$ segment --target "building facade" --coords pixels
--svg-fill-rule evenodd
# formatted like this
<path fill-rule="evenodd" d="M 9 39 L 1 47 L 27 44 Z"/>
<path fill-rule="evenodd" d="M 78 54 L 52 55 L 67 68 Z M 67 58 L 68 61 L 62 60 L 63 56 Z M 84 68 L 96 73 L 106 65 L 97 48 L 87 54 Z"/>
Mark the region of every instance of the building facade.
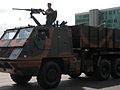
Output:
<path fill-rule="evenodd" d="M 101 26 L 109 28 L 119 28 L 120 30 L 120 7 L 117 7 L 113 8 L 103 9 L 101 10 L 95 9 L 88 11 L 90 12 L 79 13 L 75 14 L 75 23 L 76 25 L 83 24 L 89 25 L 92 26 Z"/>

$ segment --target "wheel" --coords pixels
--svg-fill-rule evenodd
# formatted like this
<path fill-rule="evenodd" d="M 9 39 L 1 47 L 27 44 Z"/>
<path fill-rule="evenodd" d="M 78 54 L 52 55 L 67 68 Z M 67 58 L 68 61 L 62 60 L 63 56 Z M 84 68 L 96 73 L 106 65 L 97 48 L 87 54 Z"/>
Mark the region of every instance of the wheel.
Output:
<path fill-rule="evenodd" d="M 58 86 L 61 79 L 61 70 L 59 66 L 59 65 L 54 62 L 46 62 L 48 63 L 44 64 L 42 68 L 37 77 L 37 80 L 40 86 L 47 89 L 52 88 L 54 88 Z"/>
<path fill-rule="evenodd" d="M 98 80 L 107 80 L 109 78 L 111 71 L 111 65 L 109 61 L 105 59 L 101 60 L 96 70 L 95 74 L 95 78 Z"/>
<path fill-rule="evenodd" d="M 11 79 L 17 84 L 23 85 L 27 84 L 29 80 L 30 80 L 32 76 L 26 76 L 28 75 L 24 76 L 14 74 L 10 74 Z"/>
<path fill-rule="evenodd" d="M 111 76 L 116 79 L 116 78 L 120 78 L 120 59 L 117 59 L 111 63 L 112 70 L 111 71 Z"/>
<path fill-rule="evenodd" d="M 69 74 L 70 77 L 74 79 L 78 78 L 81 74 Z"/>

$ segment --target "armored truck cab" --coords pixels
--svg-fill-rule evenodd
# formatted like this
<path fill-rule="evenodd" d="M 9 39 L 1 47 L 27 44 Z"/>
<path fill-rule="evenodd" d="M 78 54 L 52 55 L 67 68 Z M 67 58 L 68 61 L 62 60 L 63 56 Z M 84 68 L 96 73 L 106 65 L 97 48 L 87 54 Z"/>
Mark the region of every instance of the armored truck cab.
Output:
<path fill-rule="evenodd" d="M 43 26 L 35 26 L 37 27 L 32 26 L 30 27 L 26 27 L 10 29 L 6 30 L 2 36 L 0 40 L 0 72 L 5 72 L 10 73 L 10 75 L 13 81 L 19 84 L 24 84 L 28 82 L 32 76 L 37 76 L 38 83 L 39 83 L 43 82 L 41 86 L 42 86 L 45 88 L 52 88 L 57 86 L 60 80 L 62 72 L 63 73 L 68 73 L 68 64 L 63 64 L 68 62 L 69 59 L 73 60 L 71 34 L 71 30 L 67 27 L 57 27 L 49 26 L 51 27 Z M 48 79 L 47 82 L 48 84 L 48 86 L 46 86 L 46 80 L 42 80 L 42 79 L 45 74 L 46 73 Z M 52 82 L 50 83 L 48 83 L 48 82 Z M 63 69 L 62 71 L 60 70 Z"/>

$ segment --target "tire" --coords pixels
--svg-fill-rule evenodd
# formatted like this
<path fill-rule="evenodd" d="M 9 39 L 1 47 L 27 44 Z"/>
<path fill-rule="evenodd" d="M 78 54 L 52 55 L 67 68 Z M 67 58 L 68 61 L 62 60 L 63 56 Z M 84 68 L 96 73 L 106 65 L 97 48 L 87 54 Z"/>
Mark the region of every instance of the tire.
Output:
<path fill-rule="evenodd" d="M 59 65 L 54 62 L 46 62 L 48 63 L 44 64 L 40 72 L 37 77 L 38 84 L 43 88 L 47 89 L 52 88 L 54 88 L 58 86 L 60 82 L 61 78 L 61 70 L 59 66 Z"/>
<path fill-rule="evenodd" d="M 99 66 L 98 64 L 95 74 L 95 78 L 98 80 L 102 80 L 100 81 L 107 80 L 109 78 L 111 71 L 111 65 L 109 61 L 105 59 L 104 59 L 100 61 Z"/>
<path fill-rule="evenodd" d="M 117 59 L 111 63 L 111 68 L 112 66 L 111 72 L 111 76 L 116 79 L 119 78 L 120 78 L 120 59 Z"/>
<path fill-rule="evenodd" d="M 17 84 L 22 85 L 24 85 L 28 83 L 28 80 L 29 82 L 32 76 L 23 76 L 14 74 L 10 74 L 11 79 Z"/>

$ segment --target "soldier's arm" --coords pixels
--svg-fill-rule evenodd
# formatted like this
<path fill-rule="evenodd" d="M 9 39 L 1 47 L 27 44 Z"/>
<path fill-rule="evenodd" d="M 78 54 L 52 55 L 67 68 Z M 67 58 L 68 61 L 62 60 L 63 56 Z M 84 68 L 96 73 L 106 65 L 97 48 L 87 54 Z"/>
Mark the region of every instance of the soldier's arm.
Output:
<path fill-rule="evenodd" d="M 43 10 L 41 11 L 43 15 L 46 15 L 46 11 Z"/>

